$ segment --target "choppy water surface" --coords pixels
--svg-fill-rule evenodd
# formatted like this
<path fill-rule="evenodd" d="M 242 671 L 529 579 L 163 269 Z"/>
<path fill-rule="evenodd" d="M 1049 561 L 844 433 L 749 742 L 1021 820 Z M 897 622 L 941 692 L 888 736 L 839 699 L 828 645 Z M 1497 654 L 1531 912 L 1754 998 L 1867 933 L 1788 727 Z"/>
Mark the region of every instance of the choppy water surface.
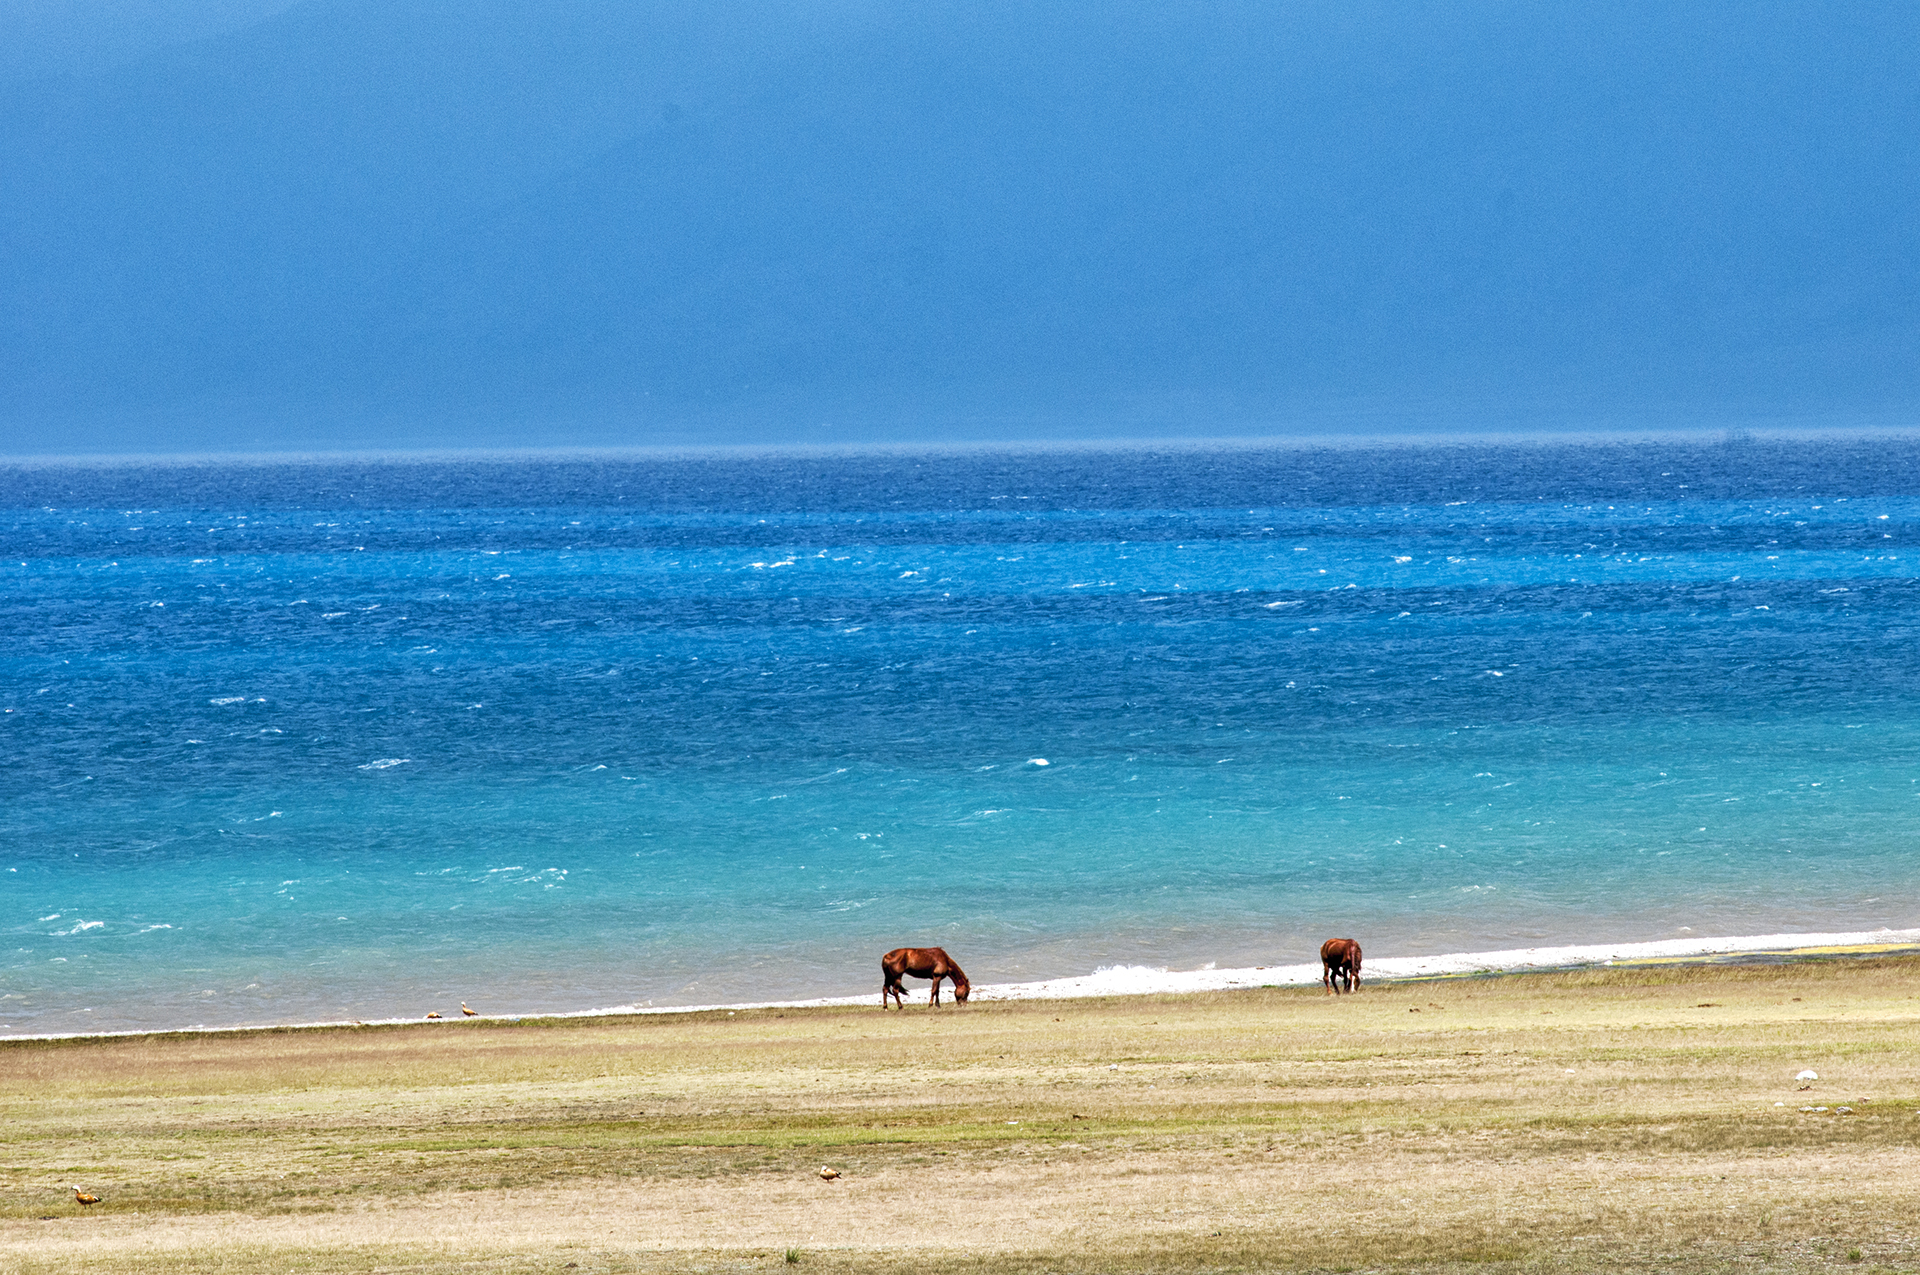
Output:
<path fill-rule="evenodd" d="M 0 1031 L 20 1033 L 414 1015 L 458 1004 L 504 1013 L 877 991 L 877 954 L 902 942 L 945 944 L 980 982 L 1048 977 L 1117 962 L 1256 964 L 1301 960 L 1336 930 L 1387 956 L 1564 942 L 1920 924 L 1914 804 L 1920 793 L 1920 445 L 1892 440 L 1738 441 L 1697 444 L 919 454 L 50 467 L 0 469 Z"/>

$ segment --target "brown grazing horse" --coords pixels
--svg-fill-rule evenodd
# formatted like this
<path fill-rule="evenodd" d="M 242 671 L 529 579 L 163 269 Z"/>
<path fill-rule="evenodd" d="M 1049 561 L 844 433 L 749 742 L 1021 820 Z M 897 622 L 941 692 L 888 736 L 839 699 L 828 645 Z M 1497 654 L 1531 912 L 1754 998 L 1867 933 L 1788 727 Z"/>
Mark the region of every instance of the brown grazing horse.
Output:
<path fill-rule="evenodd" d="M 888 952 L 882 959 L 883 979 L 882 1006 L 884 1011 L 891 994 L 896 1005 L 904 1010 L 902 977 L 907 975 L 932 979 L 930 1007 L 940 1004 L 940 984 L 943 979 L 951 979 L 955 1003 L 965 1004 L 970 994 L 970 983 L 961 968 L 940 948 L 901 948 Z"/>
<path fill-rule="evenodd" d="M 1323 965 L 1323 983 L 1330 994 L 1338 994 L 1343 978 L 1346 992 L 1352 992 L 1359 981 L 1362 958 L 1361 947 L 1355 939 L 1328 939 L 1322 946 L 1320 955 Z"/>

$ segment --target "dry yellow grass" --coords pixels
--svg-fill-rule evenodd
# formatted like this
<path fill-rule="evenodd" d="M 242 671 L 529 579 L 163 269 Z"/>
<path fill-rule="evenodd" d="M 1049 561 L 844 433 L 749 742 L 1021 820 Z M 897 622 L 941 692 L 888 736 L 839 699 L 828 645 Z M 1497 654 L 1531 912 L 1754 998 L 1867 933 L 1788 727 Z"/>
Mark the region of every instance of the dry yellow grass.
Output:
<path fill-rule="evenodd" d="M 1150 1270 L 1699 1271 L 1910 1270 L 1920 1266 L 1913 1221 L 1920 1201 L 1920 960 L 1905 958 L 1763 966 L 1679 966 L 1371 985 L 1350 999 L 1293 989 L 1079 1002 L 976 1003 L 960 1011 L 838 1009 L 507 1023 L 480 1019 L 413 1026 L 0 1044 L 0 1268 L 24 1272 L 561 1270 L 1134 1271 Z M 104 1197 L 84 1214 L 64 1187 L 74 1181 Z M 1791 1078 L 1805 1066 L 1823 1078 L 1806 1093 Z"/>

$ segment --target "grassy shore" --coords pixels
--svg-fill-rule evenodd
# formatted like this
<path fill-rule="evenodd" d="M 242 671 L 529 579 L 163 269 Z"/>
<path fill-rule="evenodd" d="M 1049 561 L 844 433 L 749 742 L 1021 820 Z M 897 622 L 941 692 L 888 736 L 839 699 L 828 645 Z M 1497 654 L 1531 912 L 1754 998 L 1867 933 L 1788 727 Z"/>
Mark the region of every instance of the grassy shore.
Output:
<path fill-rule="evenodd" d="M 1081 1001 L 978 1003 L 961 1010 L 838 1008 L 0 1043 L 0 1268 L 21 1272 L 643 1271 L 1058 1272 L 1105 1271 L 1908 1271 L 1920 1265 L 1920 959 L 1906 957 L 1771 965 L 1674 965 L 1368 985 L 1352 998 L 1294 989 Z M 70 1182 L 103 1197 L 89 1210 L 71 1202 Z M 1805 1067 L 1822 1077 L 1804 1092 L 1793 1077 Z"/>

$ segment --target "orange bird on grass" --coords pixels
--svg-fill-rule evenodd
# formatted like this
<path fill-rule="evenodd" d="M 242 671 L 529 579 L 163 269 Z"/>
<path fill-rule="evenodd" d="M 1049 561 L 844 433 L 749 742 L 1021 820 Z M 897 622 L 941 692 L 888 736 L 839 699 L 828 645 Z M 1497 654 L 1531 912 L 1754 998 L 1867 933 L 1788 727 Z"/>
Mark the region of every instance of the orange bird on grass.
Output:
<path fill-rule="evenodd" d="M 77 1185 L 73 1185 L 70 1189 L 74 1192 L 75 1201 L 84 1206 L 90 1206 L 100 1202 L 99 1197 L 85 1192 Z"/>

